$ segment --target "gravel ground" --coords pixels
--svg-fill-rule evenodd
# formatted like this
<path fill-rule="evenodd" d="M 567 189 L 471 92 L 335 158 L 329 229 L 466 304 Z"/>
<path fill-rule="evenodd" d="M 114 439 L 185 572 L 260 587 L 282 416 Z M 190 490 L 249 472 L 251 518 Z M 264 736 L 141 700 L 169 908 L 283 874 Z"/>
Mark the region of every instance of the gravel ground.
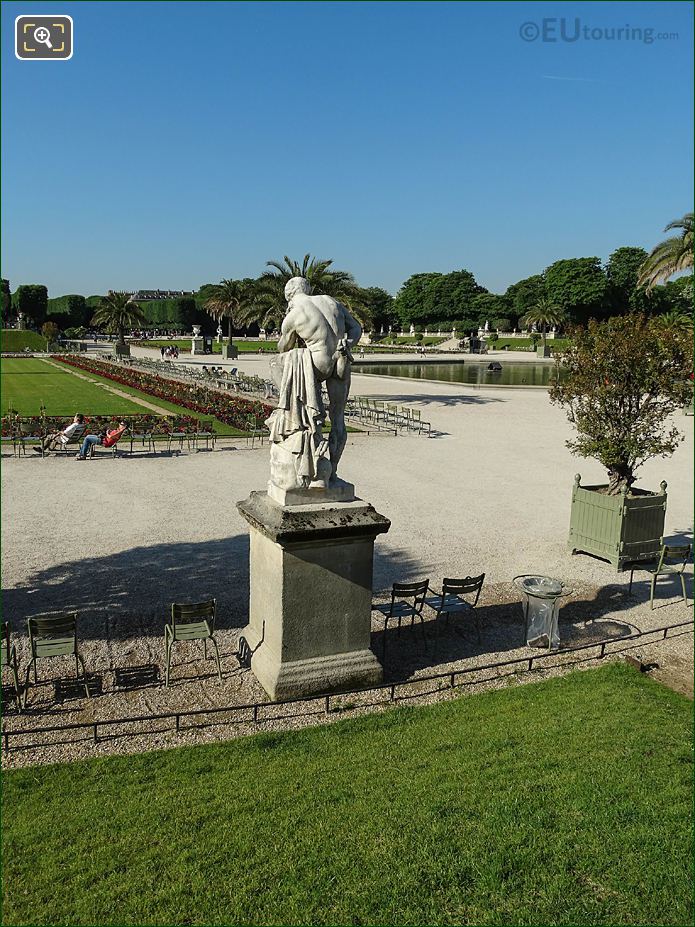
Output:
<path fill-rule="evenodd" d="M 250 449 L 227 440 L 210 452 L 116 458 L 104 454 L 76 468 L 71 458 L 3 458 L 2 564 L 5 616 L 13 623 L 22 672 L 29 660 L 24 618 L 38 612 L 73 608 L 79 612 L 83 654 L 99 695 L 89 700 L 69 692 L 61 705 L 56 701 L 55 676 L 72 672 L 69 663 L 42 663 L 38 685 L 30 690 L 29 710 L 19 717 L 8 707 L 7 728 L 16 729 L 265 701 L 264 691 L 233 657 L 239 630 L 246 623 L 248 606 L 248 533 L 234 503 L 266 485 L 268 448 Z M 435 649 L 431 627 L 426 650 L 419 632 L 389 633 L 384 678 L 393 682 L 535 654 L 521 644 L 521 609 L 511 580 L 515 574 L 537 572 L 562 578 L 576 590 L 559 615 L 563 647 L 612 638 L 611 652 L 624 650 L 623 635 L 688 620 L 693 612 L 676 597 L 676 586 L 664 585 L 654 610 L 649 610 L 647 574 L 636 573 L 633 597 L 627 597 L 628 573 L 617 574 L 607 563 L 587 556 L 569 556 L 566 546 L 572 478 L 578 470 L 586 483 L 604 481 L 600 465 L 571 457 L 564 444 L 572 432 L 562 413 L 549 404 L 544 390 L 490 389 L 355 375 L 352 393 L 387 398 L 418 407 L 438 436 L 352 437 L 344 454 L 341 476 L 356 483 L 357 493 L 393 521 L 391 531 L 377 540 L 375 550 L 375 597 L 384 602 L 392 581 L 429 577 L 436 586 L 444 576 L 487 573 L 478 611 L 483 631 L 480 643 L 473 628 L 453 622 Z M 202 717 L 186 721 L 177 735 L 171 721 L 130 726 L 126 736 L 104 736 L 93 746 L 90 732 L 63 732 L 54 744 L 40 749 L 31 746 L 49 735 L 19 737 L 3 764 L 16 766 L 224 739 L 255 730 L 250 723 L 202 725 Z M 203 662 L 201 644 L 178 645 L 169 691 L 146 675 L 163 666 L 163 626 L 171 600 L 199 599 L 217 596 L 224 679 L 218 682 L 212 661 Z M 648 463 L 640 473 L 642 487 L 656 487 L 663 478 L 669 483 L 667 535 L 692 540 L 693 483 L 692 474 L 693 418 L 678 417 L 676 422 L 687 438 L 673 457 Z M 654 636 L 629 645 L 665 682 L 692 696 L 693 633 L 684 633 L 657 644 Z M 300 709 L 262 708 L 261 730 L 294 728 L 369 710 L 367 702 L 383 702 L 388 693 L 333 698 L 329 714 L 312 702 L 312 714 L 298 716 Z M 452 694 L 528 681 L 564 672 L 580 655 L 559 654 L 550 667 L 521 676 L 512 669 L 471 674 L 469 684 Z M 115 690 L 115 669 L 144 666 L 142 688 Z M 451 691 L 426 682 L 414 703 L 452 697 Z M 262 375 L 268 358 L 243 358 L 239 368 Z M 380 656 L 383 644 L 382 622 L 374 618 L 374 649 Z M 691 570 L 687 588 L 692 602 Z"/>

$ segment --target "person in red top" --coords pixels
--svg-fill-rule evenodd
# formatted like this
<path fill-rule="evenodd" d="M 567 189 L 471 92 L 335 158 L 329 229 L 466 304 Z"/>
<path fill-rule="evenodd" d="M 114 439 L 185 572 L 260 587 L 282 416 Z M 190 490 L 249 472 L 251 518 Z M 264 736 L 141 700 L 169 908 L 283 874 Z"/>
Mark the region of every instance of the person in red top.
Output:
<path fill-rule="evenodd" d="M 104 430 L 100 435 L 87 435 L 82 443 L 80 450 L 75 459 L 80 460 L 85 460 L 92 447 L 97 444 L 106 447 L 113 447 L 120 439 L 127 429 L 127 424 L 122 421 L 116 429 L 108 430 Z"/>

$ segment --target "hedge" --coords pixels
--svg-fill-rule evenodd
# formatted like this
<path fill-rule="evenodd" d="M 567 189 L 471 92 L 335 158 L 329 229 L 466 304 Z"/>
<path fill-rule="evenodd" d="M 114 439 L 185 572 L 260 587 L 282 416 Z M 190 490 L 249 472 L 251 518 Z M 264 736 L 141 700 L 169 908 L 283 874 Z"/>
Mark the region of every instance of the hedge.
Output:
<path fill-rule="evenodd" d="M 73 294 L 59 297 L 48 299 L 46 320 L 55 322 L 61 329 L 83 326 L 91 316 L 91 312 L 88 308 L 84 296 Z"/>

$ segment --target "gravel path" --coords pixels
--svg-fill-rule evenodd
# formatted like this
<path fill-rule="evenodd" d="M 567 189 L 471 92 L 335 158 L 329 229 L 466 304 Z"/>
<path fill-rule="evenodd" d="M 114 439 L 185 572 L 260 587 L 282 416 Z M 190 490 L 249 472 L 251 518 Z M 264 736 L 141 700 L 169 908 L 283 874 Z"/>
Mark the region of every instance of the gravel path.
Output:
<path fill-rule="evenodd" d="M 231 442 L 215 451 L 168 456 L 96 457 L 76 473 L 68 458 L 3 458 L 2 562 L 5 615 L 13 624 L 22 668 L 28 664 L 25 617 L 46 610 L 73 608 L 80 612 L 80 630 L 87 667 L 100 679 L 104 696 L 55 701 L 53 678 L 70 667 L 44 663 L 26 715 L 7 714 L 7 727 L 34 727 L 155 712 L 246 703 L 265 698 L 253 675 L 239 668 L 233 656 L 239 629 L 248 621 L 248 534 L 234 504 L 265 485 L 268 474 L 268 447 L 245 450 Z M 628 573 L 617 574 L 608 564 L 587 556 L 569 556 L 566 544 L 573 473 L 580 471 L 586 483 L 603 481 L 599 464 L 572 458 L 563 444 L 572 432 L 562 413 L 549 405 L 545 391 L 487 388 L 354 376 L 353 393 L 391 399 L 420 408 L 439 436 L 352 437 L 343 457 L 342 476 L 354 482 L 360 495 L 393 521 L 390 532 L 376 541 L 375 597 L 385 601 L 391 582 L 429 576 L 436 586 L 443 576 L 487 572 L 479 610 L 483 632 L 480 644 L 471 628 L 456 625 L 442 637 L 439 648 L 424 648 L 418 634 L 389 635 L 385 678 L 395 681 L 532 654 L 521 642 L 521 610 L 511 579 L 518 573 L 539 572 L 563 578 L 576 590 L 559 618 L 563 646 L 615 637 L 617 649 L 624 634 L 688 620 L 692 614 L 667 584 L 650 611 L 646 574 L 636 573 L 633 598 L 627 596 Z M 163 666 L 162 627 L 171 601 L 217 596 L 224 681 L 217 682 L 211 661 L 204 664 L 200 645 L 179 645 L 170 691 L 153 684 L 134 691 L 114 691 L 116 667 Z M 225 725 L 159 733 L 143 726 L 143 733 L 91 743 L 61 743 L 42 750 L 28 748 L 11 752 L 4 762 L 11 766 L 221 739 L 254 730 L 248 725 Z M 650 462 L 641 472 L 640 486 L 651 487 L 668 480 L 667 535 L 691 539 L 693 502 L 693 418 L 676 418 L 687 439 L 672 458 Z M 692 633 L 659 642 L 644 638 L 632 652 L 658 667 L 662 679 L 687 691 L 692 688 Z M 264 729 L 283 729 L 345 716 L 346 711 L 281 719 L 269 708 L 272 719 L 263 722 Z M 465 692 L 485 686 L 515 684 L 568 670 L 557 666 L 533 674 L 474 679 Z M 261 373 L 267 358 L 243 360 L 247 372 Z M 383 642 L 382 623 L 374 619 L 374 646 L 378 655 Z M 452 692 L 428 691 L 419 701 L 452 697 Z M 345 697 L 353 712 L 366 711 L 357 697 Z"/>

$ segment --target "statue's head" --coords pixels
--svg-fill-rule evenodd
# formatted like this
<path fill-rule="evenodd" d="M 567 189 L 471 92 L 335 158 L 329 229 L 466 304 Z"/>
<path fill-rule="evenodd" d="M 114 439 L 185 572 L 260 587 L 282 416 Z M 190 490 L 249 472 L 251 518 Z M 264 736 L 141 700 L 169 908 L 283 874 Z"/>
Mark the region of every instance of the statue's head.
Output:
<path fill-rule="evenodd" d="M 297 276 L 290 279 L 285 286 L 284 292 L 286 300 L 289 302 L 297 293 L 301 293 L 305 295 L 311 295 L 312 291 L 311 285 L 306 278 Z"/>

